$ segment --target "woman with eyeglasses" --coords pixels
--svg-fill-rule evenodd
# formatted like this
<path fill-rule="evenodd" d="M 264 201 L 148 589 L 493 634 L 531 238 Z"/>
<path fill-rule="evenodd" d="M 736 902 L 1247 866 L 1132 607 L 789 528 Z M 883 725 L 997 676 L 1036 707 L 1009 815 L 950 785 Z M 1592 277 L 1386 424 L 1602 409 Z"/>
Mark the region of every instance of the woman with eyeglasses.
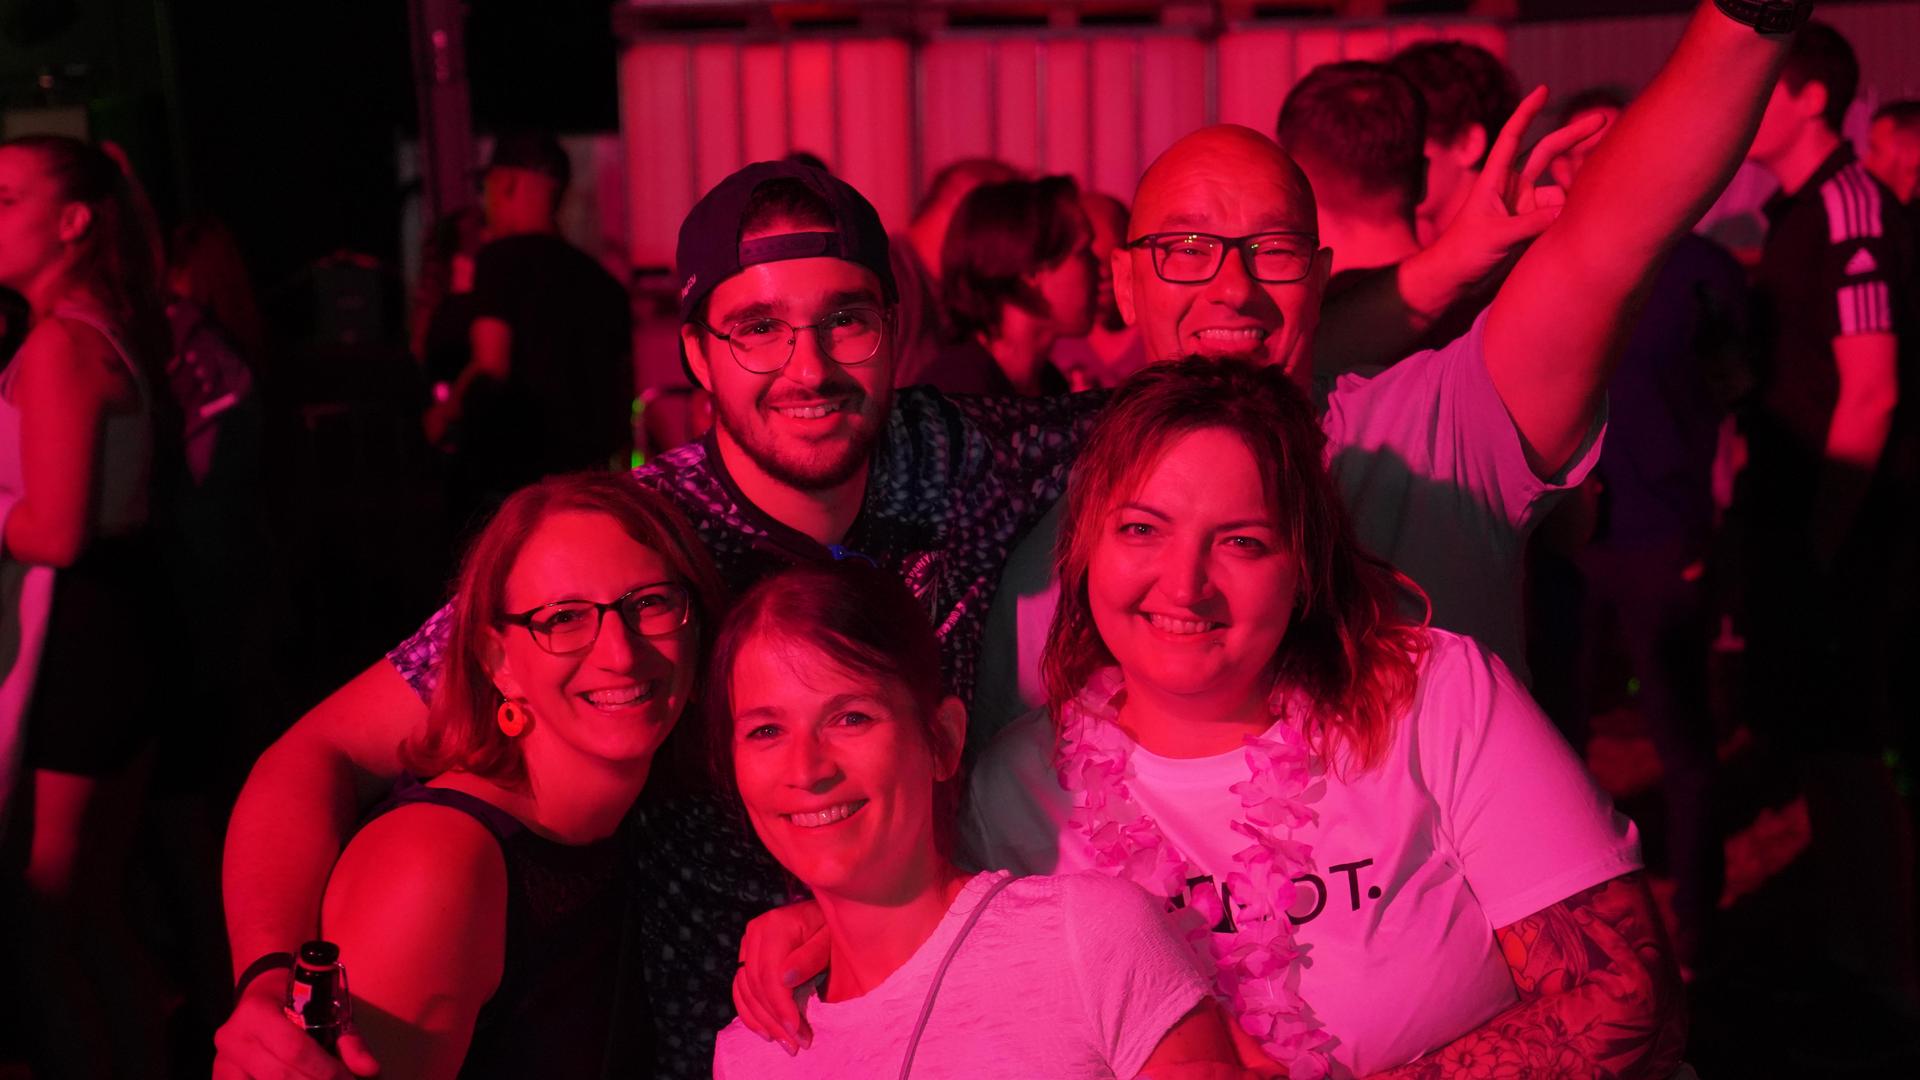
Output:
<path fill-rule="evenodd" d="M 813 1046 L 796 1058 L 735 1022 L 718 1035 L 713 1071 L 716 1078 L 835 1077 L 1236 1077 L 1240 1075 L 1227 1024 L 1208 996 L 1205 980 L 1140 888 L 1099 875 L 1016 878 L 1004 872 L 968 873 L 954 862 L 955 813 L 966 710 L 943 689 L 938 643 L 923 609 L 895 576 L 857 561 L 795 568 L 766 579 L 744 595 L 719 635 L 712 664 L 710 741 L 722 783 L 731 785 L 762 844 L 816 900 L 827 930 L 827 972 L 807 989 Z"/>
<path fill-rule="evenodd" d="M 1056 340 L 1087 335 L 1096 314 L 1098 275 L 1092 253 L 1093 231 L 1074 181 L 1065 175 L 983 184 L 967 195 L 952 218 L 942 250 L 941 287 L 952 336 L 928 370 L 928 381 L 946 393 L 1036 396 L 1068 392 L 1069 383 L 1049 359 Z"/>
<path fill-rule="evenodd" d="M 613 474 L 588 473 L 551 478 L 512 495 L 474 541 L 459 576 L 448 655 L 423 734 L 402 749 L 411 771 L 348 843 L 333 871 L 322 906 L 322 935 L 337 944 L 350 978 L 355 1023 L 386 1077 L 583 1077 L 600 1075 L 612 1020 L 621 916 L 617 830 L 658 762 L 672 772 L 670 735 L 692 695 L 702 644 L 717 615 L 722 586 L 692 526 L 664 499 Z"/>

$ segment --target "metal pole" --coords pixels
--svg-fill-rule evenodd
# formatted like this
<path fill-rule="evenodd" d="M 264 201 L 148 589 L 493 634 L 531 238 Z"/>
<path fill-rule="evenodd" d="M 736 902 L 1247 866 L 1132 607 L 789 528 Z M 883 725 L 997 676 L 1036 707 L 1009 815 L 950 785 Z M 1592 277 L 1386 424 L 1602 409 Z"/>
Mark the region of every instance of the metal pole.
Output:
<path fill-rule="evenodd" d="M 474 165 L 473 138 L 464 48 L 464 14 L 462 0 L 408 0 L 420 139 L 418 157 L 427 223 L 475 201 L 471 175 Z"/>

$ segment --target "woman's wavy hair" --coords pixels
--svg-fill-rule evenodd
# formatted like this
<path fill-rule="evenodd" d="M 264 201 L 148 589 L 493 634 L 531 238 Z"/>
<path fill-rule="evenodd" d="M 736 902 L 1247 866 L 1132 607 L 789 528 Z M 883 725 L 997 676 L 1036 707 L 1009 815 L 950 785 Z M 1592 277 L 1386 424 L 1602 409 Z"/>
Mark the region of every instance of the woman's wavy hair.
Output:
<path fill-rule="evenodd" d="M 906 689 L 915 707 L 918 734 L 937 760 L 961 748 L 944 745 L 933 719 L 946 694 L 939 642 L 927 614 L 896 574 L 852 560 L 828 564 L 804 565 L 781 571 L 748 590 L 730 612 L 714 646 L 708 677 L 708 755 L 719 789 L 738 792 L 734 771 L 732 673 L 747 643 L 763 632 L 816 648 L 837 665 L 862 678 L 896 683 Z M 945 855 L 953 853 L 962 776 L 936 782 L 933 806 L 937 845 Z"/>
<path fill-rule="evenodd" d="M 132 352 L 154 388 L 164 388 L 164 367 L 172 348 L 160 283 L 162 259 L 158 228 L 144 195 L 120 163 L 100 147 L 65 135 L 27 135 L 8 140 L 1 146 L 32 151 L 51 179 L 61 202 L 85 204 L 92 218 L 87 230 L 70 244 L 74 256 L 65 276 L 64 287 L 91 297 L 122 328 Z"/>
<path fill-rule="evenodd" d="M 240 348 L 242 359 L 256 368 L 263 363 L 267 337 L 265 323 L 246 263 L 235 238 L 225 223 L 212 215 L 200 214 L 181 222 L 171 231 L 167 266 L 171 277 L 184 288 L 182 295 L 211 316 Z"/>
<path fill-rule="evenodd" d="M 1276 678 L 1304 693 L 1313 705 L 1305 730 L 1314 746 L 1338 767 L 1356 765 L 1363 770 L 1377 763 L 1391 740 L 1394 722 L 1411 701 L 1426 640 L 1423 621 L 1410 620 L 1398 608 L 1400 588 L 1425 598 L 1413 583 L 1361 547 L 1323 457 L 1326 441 L 1308 397 L 1277 368 L 1243 360 L 1194 358 L 1143 368 L 1119 387 L 1094 426 L 1071 475 L 1054 561 L 1062 593 L 1043 655 L 1043 675 L 1055 721 L 1098 669 L 1115 663 L 1094 622 L 1088 595 L 1089 564 L 1114 509 L 1132 495 L 1178 438 L 1193 432 L 1220 428 L 1237 435 L 1254 459 L 1288 551 L 1298 560 L 1300 579 L 1295 614 L 1273 661 Z"/>
<path fill-rule="evenodd" d="M 965 341 L 976 334 L 998 335 L 1005 306 L 1012 305 L 1041 316 L 1048 311 L 1046 299 L 1025 279 L 1028 275 L 1060 263 L 1079 246 L 1091 230 L 1074 179 L 1062 175 L 979 185 L 963 199 L 950 222 L 941 251 L 942 298 L 957 338 Z"/>
<path fill-rule="evenodd" d="M 402 759 L 410 771 L 426 778 L 456 768 L 510 787 L 523 787 L 528 778 L 520 742 L 501 733 L 495 719 L 501 700 L 485 661 L 489 636 L 502 630 L 506 581 L 530 536 L 549 515 L 568 512 L 600 513 L 615 520 L 634 541 L 660 555 L 688 590 L 694 607 L 690 619 L 696 638 L 690 658 L 704 657 L 723 611 L 724 591 L 717 569 L 693 526 L 664 496 L 640 486 L 625 474 L 595 471 L 549 477 L 511 495 L 472 542 L 459 572 L 448 615 L 449 637 L 437 685 L 432 692 L 426 732 L 401 746 Z M 653 774 L 665 778 L 686 775 L 688 765 L 697 765 L 696 737 L 682 734 L 686 724 L 677 724 L 656 758 Z M 699 707 L 690 700 L 688 713 Z"/>

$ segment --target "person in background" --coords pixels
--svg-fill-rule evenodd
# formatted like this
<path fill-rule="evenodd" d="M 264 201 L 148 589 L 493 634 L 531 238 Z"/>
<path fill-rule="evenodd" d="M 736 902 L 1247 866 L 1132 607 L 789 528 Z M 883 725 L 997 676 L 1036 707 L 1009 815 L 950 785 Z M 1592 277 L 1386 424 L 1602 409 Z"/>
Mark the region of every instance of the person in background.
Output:
<path fill-rule="evenodd" d="M 1887 102 L 1875 111 L 1869 128 L 1868 151 L 1863 163 L 1869 172 L 1892 192 L 1901 204 L 1911 206 L 1920 187 L 1920 99 Z"/>
<path fill-rule="evenodd" d="M 1884 755 L 1897 738 L 1888 702 L 1892 657 L 1886 652 L 1890 572 L 1915 542 L 1888 521 L 1912 496 L 1888 467 L 1902 413 L 1912 410 L 1899 375 L 1901 349 L 1913 347 L 1913 251 L 1897 217 L 1895 199 L 1856 159 L 1840 128 L 1859 87 L 1859 64 L 1847 39 L 1829 25 L 1813 24 L 1799 35 L 1747 155 L 1779 180 L 1780 191 L 1765 207 L 1770 226 L 1755 278 L 1762 349 L 1758 393 L 1742 419 L 1750 453 L 1736 496 L 1736 510 L 1745 529 L 1748 715 L 1756 731 L 1781 741 L 1802 766 L 1816 872 L 1848 876 L 1853 885 L 1831 898 L 1815 931 L 1836 977 L 1868 998 L 1847 1008 L 1849 1023 L 1889 1005 L 1910 1020 L 1920 1012 L 1914 957 L 1912 844 Z"/>
<path fill-rule="evenodd" d="M 741 599 L 721 632 L 713 657 L 709 736 L 720 784 L 733 790 L 763 845 L 818 903 L 827 929 L 828 975 L 804 989 L 814 1040 L 797 1059 L 736 1020 L 717 1037 L 713 1077 L 878 1077 L 913 1068 L 920 1075 L 1132 1076 L 1211 1065 L 1238 1076 L 1238 1059 L 1227 1024 L 1190 956 L 1142 889 L 1101 875 L 1014 878 L 1004 871 L 965 872 L 956 865 L 955 816 L 966 715 L 960 700 L 944 692 L 937 640 L 922 608 L 892 574 L 857 562 L 792 569 L 765 580 Z"/>
<path fill-rule="evenodd" d="M 1317 66 L 1289 90 L 1276 124 L 1276 140 L 1307 176 L 1315 195 L 1321 241 L 1333 254 L 1333 276 L 1328 288 L 1337 289 L 1342 273 L 1395 265 L 1420 250 L 1414 223 L 1415 209 L 1422 204 L 1427 175 L 1425 103 L 1419 90 L 1391 66 L 1369 61 L 1344 61 Z"/>
<path fill-rule="evenodd" d="M 153 519 L 163 515 L 177 462 L 175 425 L 163 386 L 168 335 L 160 300 L 155 232 L 121 164 L 97 147 L 61 136 L 26 136 L 0 144 L 0 284 L 26 297 L 31 309 L 29 334 L 0 379 L 0 575 L 5 584 L 7 671 L 0 692 L 0 815 L 9 830 L 24 834 L 26 919 L 21 925 L 42 1064 L 50 1076 L 159 1076 L 162 1065 L 158 977 L 127 921 L 123 888 L 127 859 L 147 786 L 152 741 L 167 707 L 174 625 Z M 27 782 L 11 784 L 16 752 Z"/>
<path fill-rule="evenodd" d="M 167 253 L 167 285 L 171 298 L 190 302 L 217 322 L 254 366 L 263 363 L 268 343 L 265 322 L 257 302 L 255 290 L 238 242 L 225 224 L 214 216 L 201 214 L 175 225 L 169 237 Z"/>
<path fill-rule="evenodd" d="M 1125 204 L 1113 196 L 1091 191 L 1082 193 L 1082 205 L 1092 230 L 1091 253 L 1095 263 L 1096 285 L 1094 319 L 1086 336 L 1060 339 L 1054 347 L 1051 363 L 1065 375 L 1073 390 L 1114 386 L 1146 364 L 1144 348 L 1134 327 L 1129 327 L 1120 315 L 1112 290 L 1111 253 L 1125 240 L 1129 211 Z"/>
<path fill-rule="evenodd" d="M 1694 968 L 1707 945 L 1724 878 L 1723 851 L 1713 807 L 1716 742 L 1708 701 L 1708 653 L 1713 630 L 1707 562 L 1715 531 L 1713 472 L 1723 419 L 1750 379 L 1747 288 L 1744 271 L 1730 253 L 1712 241 L 1691 232 L 1679 239 L 1656 278 L 1608 385 L 1609 433 L 1594 475 L 1590 538 L 1570 557 L 1580 600 L 1567 612 L 1538 612 L 1539 621 L 1568 620 L 1575 634 L 1567 699 L 1548 709 L 1577 750 L 1586 747 L 1589 711 L 1599 702 L 1610 643 L 1624 647 L 1640 689 L 1634 699 L 1658 753 L 1666 812 L 1666 868 L 1674 882 L 1675 952 L 1683 967 Z M 1571 190 L 1581 168 L 1626 107 L 1625 99 L 1605 89 L 1570 97 L 1562 109 L 1564 123 L 1595 113 L 1605 122 L 1601 133 L 1556 159 L 1550 168 L 1559 186 Z M 1555 682 L 1536 664 L 1537 683 Z"/>
<path fill-rule="evenodd" d="M 491 507 L 508 493 L 545 475 L 624 462 L 630 449 L 633 388 L 631 304 L 626 289 L 596 261 L 560 237 L 557 213 L 571 178 L 571 164 L 563 148 L 550 135 L 516 132 L 499 135 L 482 184 L 487 242 L 475 259 L 470 363 L 450 382 L 445 399 L 430 406 L 424 420 L 428 440 L 453 451 L 456 472 L 451 499 L 457 523 Z"/>
<path fill-rule="evenodd" d="M 899 287 L 896 332 L 900 357 L 895 367 L 895 386 L 903 387 L 927 383 L 939 350 L 951 337 L 941 297 L 942 250 L 952 218 L 963 200 L 980 184 L 1008 182 L 1022 176 L 1018 168 L 992 158 L 967 158 L 950 163 L 934 173 L 905 233 L 891 237 L 890 254 L 893 275 Z"/>
<path fill-rule="evenodd" d="M 170 386 L 185 423 L 185 447 L 190 475 L 196 485 L 206 485 L 219 459 L 223 474 L 237 469 L 256 479 L 262 466 L 261 411 L 253 374 L 265 357 L 265 330 L 249 276 L 232 233 L 219 220 L 200 216 L 174 228 L 167 252 L 167 315 L 174 343 L 168 368 Z"/>
<path fill-rule="evenodd" d="M 673 733 L 694 691 L 698 666 L 721 612 L 723 586 L 699 536 L 669 500 L 608 472 L 552 477 L 511 496 L 473 542 L 459 574 L 448 659 L 424 729 L 402 748 L 408 770 L 346 845 L 329 879 L 321 912 L 320 935 L 337 944 L 352 978 L 355 1024 L 385 1077 L 591 1078 L 601 1076 L 614 1017 L 623 889 L 619 827 L 656 767 L 669 777 L 698 757 L 674 758 L 673 747 L 697 736 Z M 360 1064 L 365 1053 L 355 1045 L 345 1055 Z"/>
<path fill-rule="evenodd" d="M 1481 46 L 1459 41 L 1425 41 L 1406 47 L 1388 61 L 1390 66 L 1420 90 L 1426 105 L 1425 153 L 1427 164 L 1425 191 L 1416 211 L 1417 235 L 1423 247 L 1434 242 L 1464 205 L 1485 163 L 1495 137 L 1522 100 L 1516 77 L 1500 59 Z"/>
<path fill-rule="evenodd" d="M 954 216 L 942 252 L 941 289 L 952 338 L 936 359 L 926 381 L 945 393 L 1034 396 L 1067 392 L 1067 381 L 1049 360 L 1054 343 L 1062 338 L 1084 336 L 1093 325 L 1096 277 L 1091 254 L 1092 231 L 1073 180 L 1065 175 L 980 185 L 963 201 Z"/>

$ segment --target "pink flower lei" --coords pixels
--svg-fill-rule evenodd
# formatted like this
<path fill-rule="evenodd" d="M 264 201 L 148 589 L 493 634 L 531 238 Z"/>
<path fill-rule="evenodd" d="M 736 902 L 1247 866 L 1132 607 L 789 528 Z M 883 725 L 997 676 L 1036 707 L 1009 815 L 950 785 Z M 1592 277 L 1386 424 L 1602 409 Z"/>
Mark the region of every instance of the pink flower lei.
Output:
<path fill-rule="evenodd" d="M 1233 857 L 1240 868 L 1226 877 L 1227 890 L 1241 905 L 1235 935 L 1212 934 L 1222 915 L 1219 890 L 1188 892 L 1189 862 L 1162 834 L 1157 823 L 1133 799 L 1128 786 L 1128 763 L 1134 744 L 1116 724 L 1115 699 L 1125 686 L 1118 667 L 1099 670 L 1066 709 L 1054 760 L 1060 784 L 1074 796 L 1073 826 L 1084 838 L 1098 868 L 1133 881 L 1154 895 L 1186 900 L 1170 917 L 1244 1029 L 1297 1080 L 1324 1077 L 1328 1071 L 1327 1038 L 1302 998 L 1286 983 L 1303 956 L 1295 947 L 1292 921 L 1286 917 L 1298 889 L 1294 879 L 1312 871 L 1311 848 L 1283 834 L 1317 819 L 1301 798 L 1312 781 L 1313 755 L 1303 735 L 1290 724 L 1277 722 L 1267 735 L 1245 737 L 1250 778 L 1228 789 L 1241 798 L 1246 818 L 1228 824 L 1251 842 Z M 1276 722 L 1286 718 L 1290 695 L 1276 687 L 1269 705 Z"/>

